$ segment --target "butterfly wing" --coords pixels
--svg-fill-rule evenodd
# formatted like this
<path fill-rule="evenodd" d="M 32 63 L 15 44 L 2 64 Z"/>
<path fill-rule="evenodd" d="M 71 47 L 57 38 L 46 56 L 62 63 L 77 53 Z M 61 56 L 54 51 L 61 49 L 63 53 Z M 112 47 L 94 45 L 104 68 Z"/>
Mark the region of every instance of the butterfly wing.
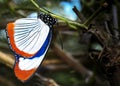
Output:
<path fill-rule="evenodd" d="M 7 28 L 7 36 L 8 34 L 10 44 L 13 51 L 17 54 L 24 57 L 29 58 L 35 55 L 41 48 L 47 37 L 50 30 L 50 29 L 44 22 L 39 19 L 35 18 L 21 18 L 23 19 L 19 19 L 12 23 L 8 23 Z"/>
<path fill-rule="evenodd" d="M 16 55 L 16 63 L 14 67 L 14 70 L 16 77 L 22 81 L 25 81 L 29 79 L 36 71 L 43 60 L 44 57 L 47 51 L 50 44 L 51 39 L 52 35 L 52 33 L 50 32 L 45 41 L 44 42 L 44 43 L 40 50 L 31 58 L 24 58 L 18 55 Z"/>

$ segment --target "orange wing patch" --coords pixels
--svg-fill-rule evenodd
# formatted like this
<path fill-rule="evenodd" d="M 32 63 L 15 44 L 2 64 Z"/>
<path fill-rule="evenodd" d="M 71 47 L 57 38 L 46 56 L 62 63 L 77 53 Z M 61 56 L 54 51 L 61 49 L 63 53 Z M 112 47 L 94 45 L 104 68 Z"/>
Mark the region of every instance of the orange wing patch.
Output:
<path fill-rule="evenodd" d="M 13 50 L 18 54 L 24 57 L 28 58 L 36 54 L 31 54 L 23 52 L 24 51 L 19 50 L 15 44 L 14 35 L 14 30 L 15 24 L 13 23 L 8 23 L 7 25 L 7 29 L 8 35 L 10 39 L 10 43 L 12 47 Z"/>
<path fill-rule="evenodd" d="M 36 70 L 36 68 L 29 70 L 23 70 L 19 69 L 18 64 L 17 62 L 14 68 L 14 70 L 16 77 L 22 81 L 25 81 L 29 79 L 33 74 Z"/>

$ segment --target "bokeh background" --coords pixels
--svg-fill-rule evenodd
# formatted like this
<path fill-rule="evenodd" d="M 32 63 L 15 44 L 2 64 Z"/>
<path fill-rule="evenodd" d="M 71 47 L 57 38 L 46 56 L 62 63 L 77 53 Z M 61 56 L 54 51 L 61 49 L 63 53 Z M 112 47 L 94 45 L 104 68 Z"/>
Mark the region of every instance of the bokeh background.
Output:
<path fill-rule="evenodd" d="M 59 19 L 57 19 L 57 23 L 54 27 L 53 38 L 51 45 L 48 52 L 47 53 L 43 62 L 39 69 L 31 79 L 24 83 L 20 81 L 15 77 L 13 69 L 15 58 L 13 54 L 12 50 L 10 50 L 7 40 L 5 29 L 8 22 L 12 22 L 16 20 L 17 19 L 25 17 L 37 17 L 37 13 L 40 12 L 33 4 L 30 0 L 0 0 L 0 86 L 110 86 L 109 81 L 106 77 L 104 72 L 99 64 L 98 65 L 96 60 L 97 59 L 92 56 L 91 52 L 94 52 L 95 57 L 99 55 L 103 48 L 100 41 L 96 38 L 95 34 L 91 34 L 88 30 L 88 33 L 85 28 L 79 27 L 74 28 L 72 27 L 64 21 Z M 105 40 L 107 40 L 106 36 L 104 33 L 104 28 L 108 27 L 113 27 L 116 31 L 115 35 L 116 37 L 119 33 L 117 32 L 119 28 L 119 22 L 120 4 L 118 0 L 114 0 L 114 2 L 111 0 L 34 0 L 40 7 L 53 13 L 64 18 L 68 18 L 65 20 L 76 22 L 80 24 L 84 24 L 84 22 L 90 18 L 96 11 L 101 5 L 102 7 L 104 2 L 109 2 L 103 6 L 107 8 L 104 8 L 97 14 L 94 17 L 89 23 L 88 28 L 94 28 L 90 31 L 93 32 L 99 29 L 105 35 L 101 38 L 105 38 Z M 79 11 L 79 15 L 78 16 L 75 10 L 76 8 L 78 13 Z M 74 5 L 75 7 L 74 11 L 73 12 Z M 107 22 L 109 21 L 110 23 Z"/>

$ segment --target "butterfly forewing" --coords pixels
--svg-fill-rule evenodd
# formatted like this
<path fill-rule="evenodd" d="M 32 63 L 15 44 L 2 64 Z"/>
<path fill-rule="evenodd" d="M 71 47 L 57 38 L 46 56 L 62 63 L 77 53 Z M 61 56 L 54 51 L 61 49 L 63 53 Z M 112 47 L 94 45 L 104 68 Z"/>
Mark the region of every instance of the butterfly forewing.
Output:
<path fill-rule="evenodd" d="M 24 57 L 29 58 L 36 54 L 42 46 L 48 35 L 50 29 L 44 22 L 39 19 L 35 18 L 24 18 L 16 20 L 14 23 L 9 23 L 7 26 L 8 37 L 10 38 L 10 42 L 12 50 L 18 54 Z"/>

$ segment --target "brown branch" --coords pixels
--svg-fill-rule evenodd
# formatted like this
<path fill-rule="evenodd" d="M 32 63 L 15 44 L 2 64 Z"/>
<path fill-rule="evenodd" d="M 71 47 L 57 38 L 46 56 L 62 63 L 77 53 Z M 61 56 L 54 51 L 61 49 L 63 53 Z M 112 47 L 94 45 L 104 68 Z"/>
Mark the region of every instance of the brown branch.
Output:
<path fill-rule="evenodd" d="M 76 7 L 75 5 L 73 9 L 73 10 L 76 14 L 80 20 L 81 24 L 82 23 L 86 20 L 84 16 L 83 17 L 82 13 L 80 13 Z"/>
<path fill-rule="evenodd" d="M 39 79 L 43 82 L 44 82 L 45 85 L 43 86 L 59 86 L 53 79 L 47 78 L 40 75 L 36 73 L 35 76 L 39 77 Z"/>
<path fill-rule="evenodd" d="M 90 77 L 94 74 L 89 70 L 87 69 L 80 63 L 75 59 L 74 58 L 69 52 L 61 50 L 61 49 L 57 44 L 53 44 L 52 47 L 52 51 L 53 49 L 54 53 L 61 57 L 61 60 L 62 58 L 64 62 L 65 62 L 71 67 L 77 71 L 85 78 L 86 76 L 89 77 Z"/>
<path fill-rule="evenodd" d="M 13 68 L 14 63 L 15 59 L 13 59 L 13 56 L 9 54 L 4 53 L 0 51 L 0 62 L 6 65 L 11 68 Z M 38 82 L 39 83 L 43 82 L 42 83 L 45 85 L 43 86 L 60 86 L 52 79 L 44 77 L 39 74 L 35 73 L 37 74 L 34 75 L 38 77 L 38 80 L 39 78 L 41 82 Z M 36 82 L 32 82 L 35 83 L 36 83 Z M 41 86 L 41 85 L 40 84 L 40 86 Z"/>
<path fill-rule="evenodd" d="M 0 51 L 0 62 L 1 62 L 10 67 L 11 68 L 13 68 L 14 62 L 13 56 L 9 54 L 4 53 Z"/>

